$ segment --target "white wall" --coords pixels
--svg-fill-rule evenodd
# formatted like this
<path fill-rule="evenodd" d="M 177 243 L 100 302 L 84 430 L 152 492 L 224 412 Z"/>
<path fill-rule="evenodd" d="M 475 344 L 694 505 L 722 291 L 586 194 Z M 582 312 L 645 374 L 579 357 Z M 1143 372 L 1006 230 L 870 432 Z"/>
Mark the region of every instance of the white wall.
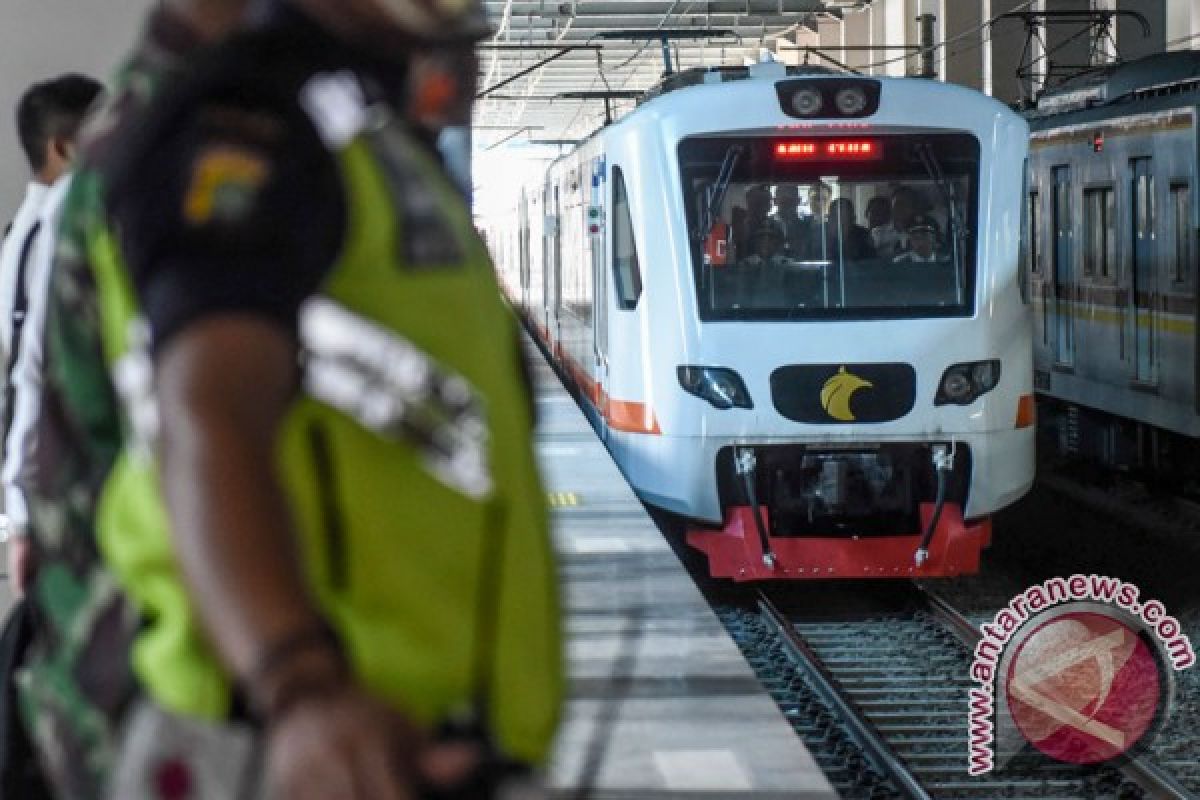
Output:
<path fill-rule="evenodd" d="M 848 46 L 862 46 L 869 45 L 871 41 L 871 19 L 869 13 L 865 11 L 847 11 L 844 16 L 844 44 Z M 843 62 L 852 67 L 858 68 L 874 62 L 870 51 L 846 51 L 842 54 Z"/>
<path fill-rule="evenodd" d="M 902 45 L 915 43 L 916 35 L 909 37 L 909 17 L 915 17 L 913 10 L 909 8 L 910 0 L 883 0 L 885 20 L 884 24 L 885 38 L 884 43 L 891 45 Z M 899 51 L 887 51 L 887 59 L 890 63 L 885 66 L 884 73 L 891 76 L 902 76 L 906 73 L 909 60 L 892 60 L 902 53 Z"/>
<path fill-rule="evenodd" d="M 1195 0 L 1167 0 L 1167 40 L 1177 42 L 1169 49 L 1200 49 L 1200 8 Z"/>
<path fill-rule="evenodd" d="M 11 218 L 28 178 L 28 168 L 17 143 L 15 128 L 15 106 L 22 92 L 31 83 L 71 71 L 84 72 L 100 79 L 107 79 L 111 70 L 135 39 L 146 11 L 157 0 L 0 0 L 0 228 Z"/>

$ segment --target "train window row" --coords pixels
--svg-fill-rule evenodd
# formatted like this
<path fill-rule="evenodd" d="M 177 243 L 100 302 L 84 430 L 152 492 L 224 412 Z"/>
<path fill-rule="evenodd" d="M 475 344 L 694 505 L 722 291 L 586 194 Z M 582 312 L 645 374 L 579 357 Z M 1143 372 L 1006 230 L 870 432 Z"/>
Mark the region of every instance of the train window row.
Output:
<path fill-rule="evenodd" d="M 1130 201 L 1129 228 L 1124 228 L 1117 209 L 1117 192 L 1112 184 L 1085 187 L 1082 191 L 1083 206 L 1081 263 L 1083 275 L 1099 283 L 1112 283 L 1118 280 L 1119 244 L 1124 241 L 1123 230 L 1131 231 L 1127 256 L 1135 282 L 1141 267 L 1143 285 L 1152 277 L 1144 272 L 1154 264 L 1153 248 L 1158 245 L 1160 230 L 1155 204 L 1155 187 L 1150 158 L 1131 159 Z M 1028 191 L 1024 218 L 1026 268 L 1034 275 L 1042 275 L 1047 262 L 1054 268 L 1053 282 L 1063 289 L 1072 283 L 1074 272 L 1072 194 L 1070 166 L 1052 168 L 1051 224 L 1047 232 L 1052 236 L 1054 245 L 1047 258 L 1041 241 L 1043 233 L 1040 217 L 1040 195 L 1038 190 Z M 1164 237 L 1170 281 L 1177 286 L 1191 284 L 1195 254 L 1191 185 L 1186 180 L 1171 181 L 1167 197 L 1170 205 L 1169 228 Z"/>

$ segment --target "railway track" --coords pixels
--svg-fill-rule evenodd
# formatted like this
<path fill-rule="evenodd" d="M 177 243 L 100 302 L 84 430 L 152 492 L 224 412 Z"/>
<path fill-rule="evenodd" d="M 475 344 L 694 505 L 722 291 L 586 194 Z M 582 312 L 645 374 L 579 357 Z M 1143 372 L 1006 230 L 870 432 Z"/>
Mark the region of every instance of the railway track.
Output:
<path fill-rule="evenodd" d="M 987 776 L 971 777 L 967 772 L 969 664 L 979 633 L 972 623 L 925 588 L 916 585 L 903 611 L 817 618 L 810 612 L 798 613 L 761 591 L 751 607 L 721 610 L 725 621 L 785 713 L 843 797 L 882 800 L 893 798 L 985 800 L 1024 798 L 1043 800 L 1134 800 L 1138 798 L 1173 800 L 1196 797 L 1162 770 L 1147 762 L 1088 768 L 1055 763 L 1037 753 L 1019 756 Z"/>

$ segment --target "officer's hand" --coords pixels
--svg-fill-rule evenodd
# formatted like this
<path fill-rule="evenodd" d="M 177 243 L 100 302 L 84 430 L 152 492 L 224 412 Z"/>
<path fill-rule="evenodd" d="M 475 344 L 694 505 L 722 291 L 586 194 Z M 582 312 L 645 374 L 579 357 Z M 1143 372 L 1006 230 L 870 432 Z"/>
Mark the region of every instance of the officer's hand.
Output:
<path fill-rule="evenodd" d="M 412 751 L 415 735 L 399 726 L 392 712 L 354 688 L 348 686 L 330 694 L 315 695 L 297 703 L 281 717 L 272 721 L 267 733 L 267 778 L 271 797 L 279 800 L 413 800 Z"/>
<path fill-rule="evenodd" d="M 474 748 L 461 745 L 432 745 L 394 711 L 350 686 L 332 694 L 315 696 L 297 704 L 268 728 L 267 763 L 268 796 L 277 800 L 416 800 L 416 785 L 449 786 L 461 780 L 477 766 L 480 756 Z"/>

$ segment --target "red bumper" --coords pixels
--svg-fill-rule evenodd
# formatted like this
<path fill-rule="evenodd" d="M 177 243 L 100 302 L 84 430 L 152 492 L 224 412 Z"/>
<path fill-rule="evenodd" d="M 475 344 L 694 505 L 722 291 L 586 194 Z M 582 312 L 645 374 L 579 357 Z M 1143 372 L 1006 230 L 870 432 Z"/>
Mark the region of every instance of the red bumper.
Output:
<path fill-rule="evenodd" d="M 981 550 L 990 543 L 991 521 L 986 519 L 971 525 L 964 524 L 960 506 L 947 503 L 929 547 L 929 557 L 921 567 L 916 566 L 914 557 L 921 535 L 822 538 L 770 537 L 769 541 L 775 557 L 774 565 L 764 564 L 763 551 L 751 508 L 744 506 L 731 507 L 727 513 L 723 530 L 692 529 L 687 532 L 687 544 L 707 554 L 711 576 L 743 581 L 780 579 L 793 580 L 909 577 L 939 577 L 978 573 Z M 927 525 L 933 511 L 933 503 L 920 506 L 922 527 Z M 769 526 L 767 510 L 763 509 L 764 522 Z"/>

